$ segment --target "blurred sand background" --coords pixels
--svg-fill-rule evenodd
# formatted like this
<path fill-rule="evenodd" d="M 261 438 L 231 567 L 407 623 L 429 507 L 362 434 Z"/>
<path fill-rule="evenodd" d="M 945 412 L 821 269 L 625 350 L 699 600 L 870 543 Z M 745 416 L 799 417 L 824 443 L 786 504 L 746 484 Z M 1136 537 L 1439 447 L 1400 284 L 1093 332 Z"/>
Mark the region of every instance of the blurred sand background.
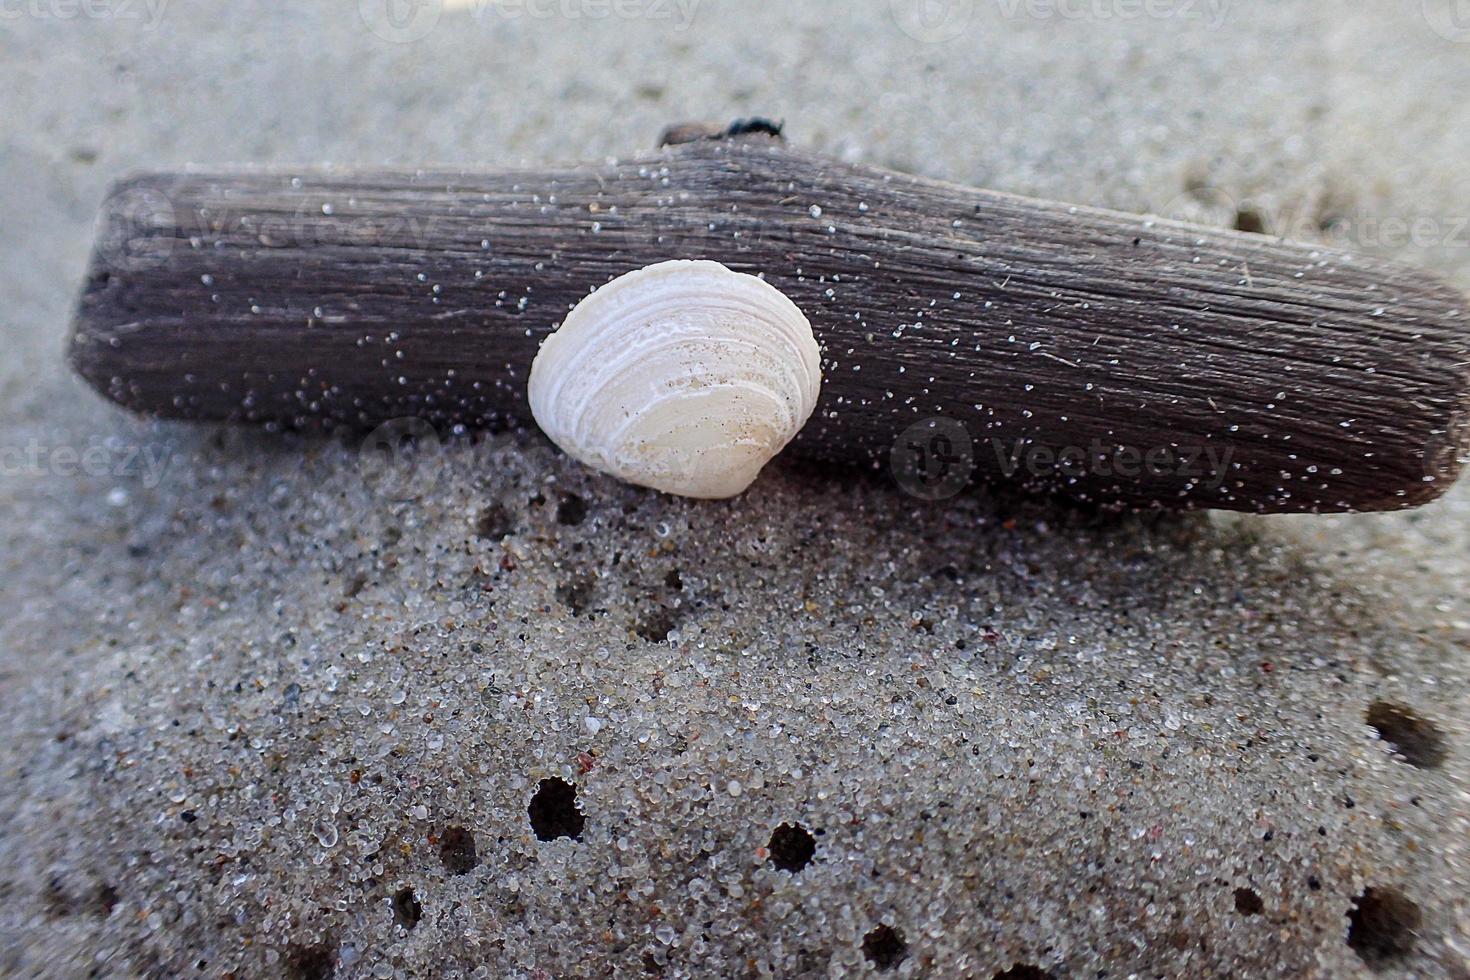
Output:
<path fill-rule="evenodd" d="M 1342 4 L 1232 0 L 975 0 L 792 4 L 749 0 L 394 0 L 300 4 L 153 0 L 0 0 L 0 870 L 0 974 L 15 976 L 828 976 L 887 968 L 894 976 L 994 976 L 1020 963 L 1059 976 L 1470 976 L 1470 487 L 1421 512 L 1364 518 L 1095 518 L 1049 502 L 921 504 L 880 486 L 814 487 L 779 466 L 738 502 L 699 506 L 616 485 L 571 466 L 534 435 L 452 439 L 419 499 L 394 504 L 371 492 L 350 446 L 129 419 L 68 375 L 61 352 L 98 205 L 111 182 L 130 171 L 233 163 L 494 166 L 600 158 L 649 148 L 670 121 L 783 118 L 792 142 L 847 158 L 1001 190 L 1320 239 L 1430 267 L 1470 290 L 1470 10 L 1453 0 Z M 547 778 L 573 783 L 586 824 L 579 839 L 538 840 L 526 805 Z M 771 829 L 789 820 L 818 833 L 814 862 L 793 874 L 766 861 Z M 442 851 L 453 827 L 476 841 L 472 870 Z"/>

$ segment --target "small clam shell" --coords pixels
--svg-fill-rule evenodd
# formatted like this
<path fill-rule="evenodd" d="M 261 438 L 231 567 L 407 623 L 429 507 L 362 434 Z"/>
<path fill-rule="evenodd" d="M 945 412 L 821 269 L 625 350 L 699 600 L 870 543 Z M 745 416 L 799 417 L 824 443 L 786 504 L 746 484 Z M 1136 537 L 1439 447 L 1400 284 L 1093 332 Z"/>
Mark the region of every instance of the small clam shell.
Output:
<path fill-rule="evenodd" d="M 804 425 L 816 405 L 820 387 L 820 354 L 808 319 L 783 293 L 757 277 L 733 272 L 717 262 L 679 260 L 660 263 L 620 276 L 583 299 L 541 346 L 529 376 L 529 401 L 537 424 L 562 450 L 585 464 L 629 482 L 684 496 L 721 499 L 741 493 Z"/>

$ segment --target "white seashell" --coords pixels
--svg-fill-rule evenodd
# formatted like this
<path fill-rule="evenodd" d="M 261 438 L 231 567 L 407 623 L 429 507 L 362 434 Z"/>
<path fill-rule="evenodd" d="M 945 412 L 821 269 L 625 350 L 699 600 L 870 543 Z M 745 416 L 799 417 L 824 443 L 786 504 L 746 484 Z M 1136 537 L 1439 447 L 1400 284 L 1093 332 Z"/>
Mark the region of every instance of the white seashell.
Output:
<path fill-rule="evenodd" d="M 786 295 L 757 277 L 736 273 L 717 262 L 674 260 L 631 272 L 603 285 L 579 303 L 540 348 L 529 375 L 529 399 L 534 418 L 551 440 L 578 461 L 632 483 L 688 497 L 723 498 L 740 494 L 801 429 L 816 406 L 821 381 L 819 351 L 809 321 Z"/>

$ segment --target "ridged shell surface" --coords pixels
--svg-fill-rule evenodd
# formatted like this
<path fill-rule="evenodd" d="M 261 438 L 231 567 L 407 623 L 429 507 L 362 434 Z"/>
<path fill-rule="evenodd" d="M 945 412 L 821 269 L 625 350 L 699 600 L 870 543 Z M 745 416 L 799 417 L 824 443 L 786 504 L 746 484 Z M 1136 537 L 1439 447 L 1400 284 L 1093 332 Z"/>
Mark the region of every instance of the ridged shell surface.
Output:
<path fill-rule="evenodd" d="M 630 272 L 597 289 L 571 311 L 559 329 L 544 341 L 530 372 L 529 401 L 537 424 L 562 450 L 583 463 L 632 483 L 691 498 L 724 498 L 740 494 L 799 431 L 815 408 L 820 388 L 820 354 L 809 321 L 788 297 L 758 277 L 737 273 L 714 261 L 674 260 Z"/>

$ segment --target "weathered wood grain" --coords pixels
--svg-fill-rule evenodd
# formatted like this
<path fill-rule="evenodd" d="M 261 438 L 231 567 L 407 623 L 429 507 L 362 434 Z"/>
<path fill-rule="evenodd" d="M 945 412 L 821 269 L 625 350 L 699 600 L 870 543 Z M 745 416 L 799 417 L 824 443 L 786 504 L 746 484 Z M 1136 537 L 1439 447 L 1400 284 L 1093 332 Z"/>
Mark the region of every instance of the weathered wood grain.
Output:
<path fill-rule="evenodd" d="M 933 467 L 936 453 L 962 472 L 1106 504 L 1269 511 L 1385 510 L 1421 504 L 1441 493 L 1457 475 L 1470 409 L 1470 345 L 1463 296 L 1414 269 L 1307 245 L 981 191 L 802 154 L 767 136 L 696 141 L 636 159 L 563 169 L 513 172 L 154 173 L 121 183 L 104 208 L 70 351 L 76 369 L 108 397 L 141 413 L 298 427 L 368 425 L 416 415 L 439 425 L 529 421 L 524 381 L 539 342 L 571 305 L 606 280 L 667 258 L 714 258 L 740 271 L 762 274 L 807 311 L 824 349 L 824 389 L 817 413 L 789 452 L 828 462 L 887 468 L 895 457 Z M 901 481 L 921 492 L 945 478 L 942 464 Z M 909 428 L 933 418 L 950 420 L 941 429 Z"/>

